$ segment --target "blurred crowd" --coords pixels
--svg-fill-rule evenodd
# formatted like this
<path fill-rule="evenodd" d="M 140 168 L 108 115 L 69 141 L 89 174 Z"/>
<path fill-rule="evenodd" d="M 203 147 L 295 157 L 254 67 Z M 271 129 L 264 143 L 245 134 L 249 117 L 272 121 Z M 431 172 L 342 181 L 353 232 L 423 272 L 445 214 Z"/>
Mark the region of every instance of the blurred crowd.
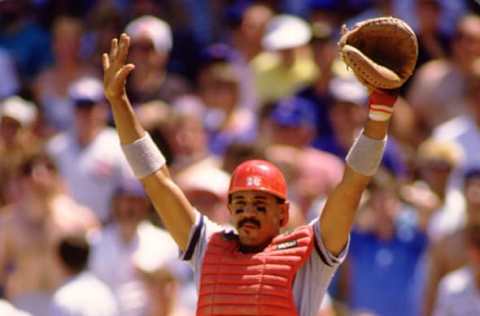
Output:
<path fill-rule="evenodd" d="M 165 155 L 173 176 L 194 206 L 214 221 L 228 226 L 227 191 L 230 174 L 238 163 L 251 158 L 269 159 L 281 168 L 289 182 L 290 228 L 307 223 L 320 214 L 327 195 L 340 180 L 344 166 L 343 159 L 366 118 L 368 94 L 339 58 L 336 45 L 342 24 L 349 26 L 371 17 L 390 15 L 402 18 L 410 24 L 419 38 L 419 58 L 415 74 L 400 90 L 383 163 L 363 199 L 350 240 L 349 256 L 338 272 L 318 316 L 347 315 L 379 316 L 480 315 L 480 5 L 471 0 L 120 0 L 2 0 L 0 10 L 0 315 L 193 316 L 197 294 L 188 265 L 178 260 L 178 250 L 125 161 L 103 92 L 100 55 L 109 50 L 111 39 L 126 31 L 131 37 L 129 60 L 136 66 L 127 83 L 127 91 L 140 120 Z"/>

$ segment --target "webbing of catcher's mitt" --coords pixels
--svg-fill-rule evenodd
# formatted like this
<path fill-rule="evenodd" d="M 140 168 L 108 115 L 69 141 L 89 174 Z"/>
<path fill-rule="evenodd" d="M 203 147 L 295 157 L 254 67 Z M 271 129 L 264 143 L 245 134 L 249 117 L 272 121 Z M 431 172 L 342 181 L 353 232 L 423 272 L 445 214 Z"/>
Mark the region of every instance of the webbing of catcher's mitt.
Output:
<path fill-rule="evenodd" d="M 369 88 L 392 89 L 396 89 L 403 85 L 408 78 L 412 75 L 415 67 L 418 55 L 418 42 L 415 34 L 407 23 L 397 18 L 391 17 L 380 17 L 366 20 L 355 25 L 354 29 L 348 30 L 344 25 L 342 29 L 342 36 L 338 44 L 341 56 L 345 63 L 351 68 L 358 79 Z"/>

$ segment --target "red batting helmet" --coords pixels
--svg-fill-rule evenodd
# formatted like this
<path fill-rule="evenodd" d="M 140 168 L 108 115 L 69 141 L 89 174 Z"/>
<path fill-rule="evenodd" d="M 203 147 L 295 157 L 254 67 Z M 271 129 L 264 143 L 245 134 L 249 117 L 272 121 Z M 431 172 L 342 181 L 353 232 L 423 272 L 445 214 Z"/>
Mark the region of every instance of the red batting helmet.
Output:
<path fill-rule="evenodd" d="M 230 194 L 241 191 L 250 191 L 250 190 L 267 192 L 286 200 L 287 198 L 287 187 L 285 179 L 281 171 L 275 165 L 263 160 L 248 160 L 237 166 L 232 175 L 228 194 Z"/>

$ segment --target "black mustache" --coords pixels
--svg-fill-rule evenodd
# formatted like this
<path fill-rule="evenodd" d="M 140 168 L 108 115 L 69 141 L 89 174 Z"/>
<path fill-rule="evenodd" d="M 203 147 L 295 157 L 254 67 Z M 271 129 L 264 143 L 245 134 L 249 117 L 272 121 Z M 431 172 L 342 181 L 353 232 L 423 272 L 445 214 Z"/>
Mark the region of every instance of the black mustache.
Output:
<path fill-rule="evenodd" d="M 237 228 L 240 228 L 246 224 L 249 223 L 254 225 L 258 227 L 256 228 L 260 228 L 261 224 L 260 223 L 257 219 L 251 218 L 244 218 L 246 219 L 242 219 L 237 225 Z"/>

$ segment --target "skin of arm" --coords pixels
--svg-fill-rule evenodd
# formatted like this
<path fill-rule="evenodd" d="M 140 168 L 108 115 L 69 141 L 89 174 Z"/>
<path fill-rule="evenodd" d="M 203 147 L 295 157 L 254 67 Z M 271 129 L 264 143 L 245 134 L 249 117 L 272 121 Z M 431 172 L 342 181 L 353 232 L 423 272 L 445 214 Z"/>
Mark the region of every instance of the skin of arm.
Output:
<path fill-rule="evenodd" d="M 361 197 L 371 178 L 356 172 L 347 165 L 344 172 L 342 180 L 331 193 L 328 198 L 320 219 L 321 237 L 325 246 L 332 254 L 337 255 L 341 253 L 347 242 L 349 234 L 355 218 L 356 211 L 358 207 Z M 382 140 L 386 137 L 388 130 L 388 121 L 384 122 L 368 120 L 365 125 L 363 134 L 371 139 Z"/>
<path fill-rule="evenodd" d="M 126 79 L 130 72 L 134 69 L 134 64 L 126 64 L 130 39 L 127 34 L 122 34 L 119 39 L 113 39 L 111 45 L 110 54 L 102 54 L 102 62 L 104 73 L 104 85 L 105 95 L 111 105 L 116 128 L 122 145 L 130 144 L 143 137 L 146 133 L 136 117 L 125 90 Z M 161 218 L 165 226 L 172 236 L 181 250 L 185 251 L 188 243 L 188 239 L 191 228 L 194 224 L 195 220 L 195 214 L 193 208 L 183 193 L 173 181 L 169 174 L 167 167 L 164 166 L 154 173 L 140 179 L 155 209 Z"/>

